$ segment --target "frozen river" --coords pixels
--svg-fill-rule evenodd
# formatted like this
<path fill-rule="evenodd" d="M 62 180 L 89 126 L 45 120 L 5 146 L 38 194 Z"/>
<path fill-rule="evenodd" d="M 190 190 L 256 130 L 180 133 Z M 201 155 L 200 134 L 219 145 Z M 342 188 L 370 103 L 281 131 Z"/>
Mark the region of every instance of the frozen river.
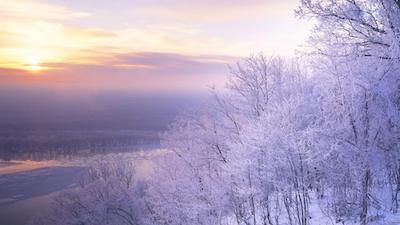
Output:
<path fill-rule="evenodd" d="M 84 176 L 91 161 L 98 160 L 106 160 L 113 156 L 122 155 L 125 157 L 130 157 L 136 161 L 138 176 L 146 177 L 151 170 L 151 162 L 150 158 L 160 150 L 157 149 L 151 150 L 150 149 L 131 153 L 116 153 L 72 160 L 56 161 L 58 160 L 42 161 L 32 161 L 28 160 L 22 161 L 0 161 L 0 225 L 26 225 L 35 215 L 44 214 L 51 209 L 51 197 L 55 195 L 60 191 L 76 187 L 79 183 L 80 177 Z"/>
<path fill-rule="evenodd" d="M 41 168 L 28 171 L 7 174 L 0 177 L 0 224 L 5 225 L 21 225 L 26 224 L 35 214 L 40 213 L 50 209 L 50 197 L 53 193 L 73 187 L 77 185 L 78 179 L 85 171 L 85 167 L 48 167 L 46 168 Z"/>

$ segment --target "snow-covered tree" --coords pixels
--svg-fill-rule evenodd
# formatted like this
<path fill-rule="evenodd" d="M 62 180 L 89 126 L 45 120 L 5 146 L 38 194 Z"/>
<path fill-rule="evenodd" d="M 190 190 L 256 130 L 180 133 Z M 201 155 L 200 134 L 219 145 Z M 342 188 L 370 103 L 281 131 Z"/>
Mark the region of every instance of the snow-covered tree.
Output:
<path fill-rule="evenodd" d="M 314 55 L 314 63 L 310 65 L 314 71 L 315 81 L 319 90 L 317 94 L 321 107 L 318 116 L 320 133 L 321 151 L 325 153 L 332 163 L 324 166 L 327 170 L 332 181 L 330 185 L 335 193 L 334 197 L 338 198 L 336 203 L 347 209 L 346 214 L 358 212 L 361 224 L 365 225 L 368 221 L 368 210 L 370 205 L 380 208 L 382 202 L 374 200 L 372 193 L 372 186 L 381 182 L 393 183 L 392 179 L 384 181 L 380 178 L 387 176 L 398 170 L 399 110 L 399 104 L 398 100 L 400 83 L 398 78 L 400 58 L 399 46 L 400 42 L 400 5 L 398 1 L 392 0 L 345 0 L 341 1 L 323 0 L 301 0 L 302 5 L 298 11 L 299 16 L 313 17 L 317 19 L 317 24 L 310 39 L 311 51 Z M 397 197 L 394 197 L 393 202 L 397 208 Z M 388 174 L 382 173 L 386 165 Z M 344 210 L 339 210 L 338 215 L 342 216 Z"/>

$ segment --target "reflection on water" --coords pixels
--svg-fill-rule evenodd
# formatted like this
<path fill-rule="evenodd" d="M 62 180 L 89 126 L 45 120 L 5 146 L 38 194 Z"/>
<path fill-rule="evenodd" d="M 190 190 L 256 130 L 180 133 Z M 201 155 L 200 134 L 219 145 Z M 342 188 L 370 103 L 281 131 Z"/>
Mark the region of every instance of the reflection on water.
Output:
<path fill-rule="evenodd" d="M 75 187 L 79 181 L 79 177 L 85 174 L 87 170 L 85 167 L 62 167 L 56 166 L 54 167 L 48 167 L 11 173 L 0 176 L 0 224 L 10 224 L 14 225 L 25 224 L 37 213 L 46 213 L 46 211 L 50 209 L 50 195 L 69 188 Z M 22 166 L 24 170 L 35 164 L 29 163 L 22 162 L 18 163 L 11 163 L 10 166 L 2 168 L 11 168 L 7 171 L 11 172 L 13 168 Z M 38 164 L 37 166 L 41 166 L 44 164 Z"/>
<path fill-rule="evenodd" d="M 6 161 L 0 160 L 0 174 L 5 175 L 3 174 L 8 174 L 15 173 L 37 169 L 49 167 L 64 166 L 71 166 L 73 162 L 69 161 L 49 160 L 40 161 L 24 160 L 16 160 Z"/>
<path fill-rule="evenodd" d="M 70 155 L 66 157 L 62 155 L 58 155 L 54 154 L 54 159 L 48 160 L 48 155 L 44 155 L 44 158 L 39 157 L 38 160 L 26 159 L 28 160 L 8 160 L 0 159 L 0 175 L 3 175 L 21 172 L 50 167 L 61 167 L 84 166 L 88 166 L 92 162 L 98 160 L 107 160 L 107 158 L 115 156 L 121 156 L 129 158 L 136 161 L 137 167 L 144 171 L 145 164 L 149 164 L 152 157 L 163 152 L 156 144 L 143 146 L 140 150 L 132 150 L 125 152 L 115 152 L 107 153 L 89 152 L 82 154 Z"/>
<path fill-rule="evenodd" d="M 52 197 L 58 193 L 52 193 L 44 196 L 35 197 L 5 205 L 0 205 L 0 224 L 8 225 L 24 225 L 28 224 L 31 219 L 36 215 L 46 213 L 51 210 L 51 201 Z"/>

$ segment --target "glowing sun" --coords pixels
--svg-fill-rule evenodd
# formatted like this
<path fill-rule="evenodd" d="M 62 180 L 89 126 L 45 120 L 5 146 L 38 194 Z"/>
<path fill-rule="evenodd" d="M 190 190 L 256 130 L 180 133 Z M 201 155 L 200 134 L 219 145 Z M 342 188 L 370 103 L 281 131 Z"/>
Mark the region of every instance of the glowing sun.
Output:
<path fill-rule="evenodd" d="M 27 64 L 26 62 L 28 69 L 29 70 L 33 72 L 36 72 L 40 70 L 41 70 L 40 62 L 38 58 L 39 57 L 29 56 L 31 57 L 27 58 Z"/>

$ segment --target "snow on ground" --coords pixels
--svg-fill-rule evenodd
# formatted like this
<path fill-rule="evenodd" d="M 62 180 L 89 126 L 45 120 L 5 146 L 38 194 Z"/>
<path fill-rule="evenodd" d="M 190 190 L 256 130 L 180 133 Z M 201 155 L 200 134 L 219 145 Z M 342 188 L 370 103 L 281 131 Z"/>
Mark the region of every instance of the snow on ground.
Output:
<path fill-rule="evenodd" d="M 323 208 L 320 202 L 313 200 L 310 205 L 310 214 L 311 218 L 310 223 L 312 225 L 359 225 L 359 223 L 357 222 L 352 221 L 348 221 L 336 223 L 334 219 L 330 217 L 327 213 L 323 211 Z M 400 213 L 394 214 L 388 212 L 384 215 L 383 219 L 373 222 L 369 222 L 368 225 L 400 225 Z"/>

